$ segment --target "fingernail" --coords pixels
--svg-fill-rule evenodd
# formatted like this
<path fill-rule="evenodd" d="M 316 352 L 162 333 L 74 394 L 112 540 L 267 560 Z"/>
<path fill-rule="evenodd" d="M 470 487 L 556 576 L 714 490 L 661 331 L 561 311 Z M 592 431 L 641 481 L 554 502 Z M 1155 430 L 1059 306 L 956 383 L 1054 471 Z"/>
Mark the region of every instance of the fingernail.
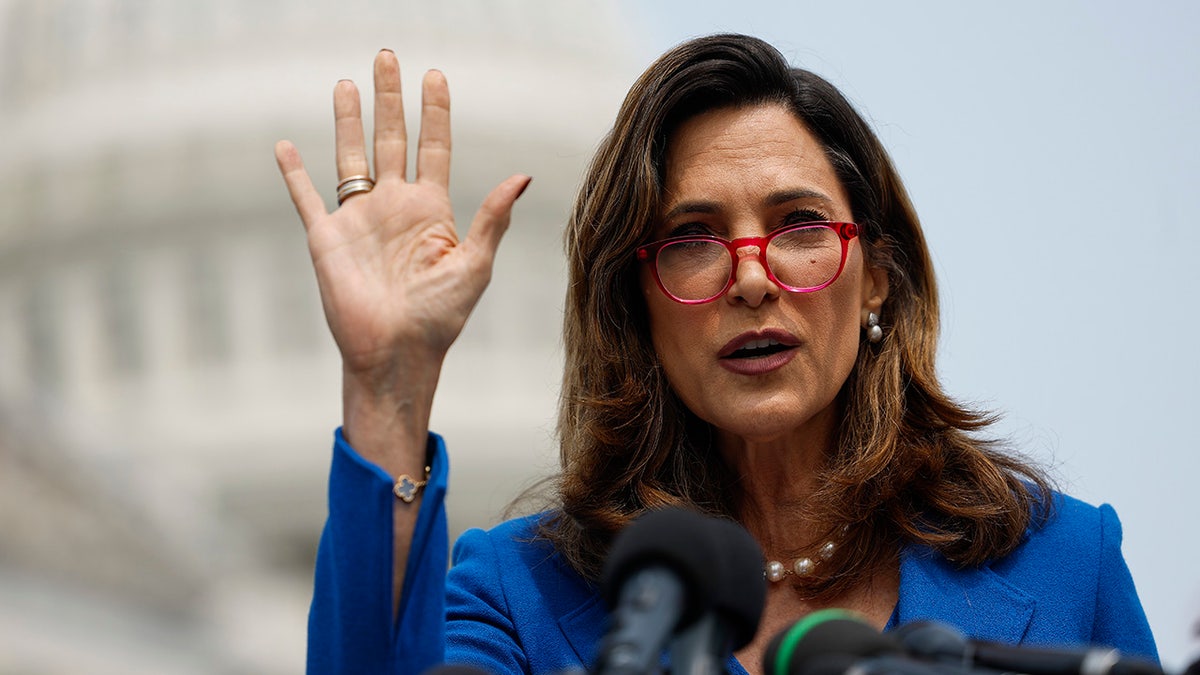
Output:
<path fill-rule="evenodd" d="M 524 184 L 519 190 L 517 194 L 515 199 L 519 199 L 521 197 L 532 181 L 532 177 L 528 177 Z"/>
<path fill-rule="evenodd" d="M 386 52 L 394 54 L 395 53 L 392 49 L 384 47 L 380 49 L 380 52 Z"/>

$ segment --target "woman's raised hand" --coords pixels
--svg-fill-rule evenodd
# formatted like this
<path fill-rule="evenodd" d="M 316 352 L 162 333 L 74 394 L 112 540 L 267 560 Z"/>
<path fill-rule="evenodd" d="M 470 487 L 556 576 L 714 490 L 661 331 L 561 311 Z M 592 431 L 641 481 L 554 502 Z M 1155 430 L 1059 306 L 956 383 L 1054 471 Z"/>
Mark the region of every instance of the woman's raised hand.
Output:
<path fill-rule="evenodd" d="M 444 76 L 438 71 L 427 72 L 422 83 L 422 108 L 415 176 L 410 182 L 407 172 L 407 139 L 397 58 L 386 49 L 375 57 L 374 189 L 349 196 L 335 211 L 328 213 L 295 148 L 288 140 L 276 144 L 276 157 L 292 199 L 305 227 L 326 317 L 344 361 L 347 436 L 356 407 L 366 398 L 395 411 L 407 407 L 428 408 L 443 358 L 488 283 L 498 243 L 508 226 L 513 205 L 531 179 L 517 174 L 504 181 L 485 198 L 462 242 L 457 236 L 448 189 L 451 149 L 449 93 Z M 334 91 L 338 180 L 369 175 L 358 90 L 351 81 L 340 81 Z M 427 409 L 419 416 L 427 424 Z"/>

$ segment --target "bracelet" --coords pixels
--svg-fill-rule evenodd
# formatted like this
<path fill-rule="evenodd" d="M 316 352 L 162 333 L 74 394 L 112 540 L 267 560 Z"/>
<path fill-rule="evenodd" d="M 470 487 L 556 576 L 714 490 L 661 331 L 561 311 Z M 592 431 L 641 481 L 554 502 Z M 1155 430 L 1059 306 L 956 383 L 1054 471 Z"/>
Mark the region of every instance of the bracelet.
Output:
<path fill-rule="evenodd" d="M 426 466 L 424 480 L 419 481 L 415 481 L 407 474 L 401 474 L 393 486 L 393 492 L 397 498 L 401 499 L 406 503 L 412 503 L 423 487 L 427 485 L 429 481 L 431 470 L 431 466 Z"/>

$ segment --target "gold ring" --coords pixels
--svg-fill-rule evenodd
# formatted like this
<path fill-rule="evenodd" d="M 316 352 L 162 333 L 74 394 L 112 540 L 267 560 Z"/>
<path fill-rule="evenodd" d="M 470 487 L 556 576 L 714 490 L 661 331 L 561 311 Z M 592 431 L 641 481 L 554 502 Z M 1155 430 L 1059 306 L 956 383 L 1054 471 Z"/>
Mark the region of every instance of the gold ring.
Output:
<path fill-rule="evenodd" d="M 356 194 L 369 192 L 374 188 L 375 184 L 373 180 L 368 176 L 364 175 L 355 175 L 347 178 L 338 183 L 336 192 L 338 206 L 341 206 L 346 199 Z"/>

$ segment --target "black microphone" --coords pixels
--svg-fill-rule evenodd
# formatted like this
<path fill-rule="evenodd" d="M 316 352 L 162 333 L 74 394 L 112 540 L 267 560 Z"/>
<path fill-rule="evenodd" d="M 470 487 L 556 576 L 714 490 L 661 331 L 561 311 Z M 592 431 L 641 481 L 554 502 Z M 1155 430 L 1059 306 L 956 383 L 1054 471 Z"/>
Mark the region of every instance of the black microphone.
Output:
<path fill-rule="evenodd" d="M 879 657 L 896 657 L 902 653 L 899 645 L 881 634 L 849 612 L 835 608 L 815 611 L 778 634 L 772 639 L 763 655 L 763 671 L 768 675 L 833 675 L 846 672 L 860 662 Z"/>
<path fill-rule="evenodd" d="M 890 633 L 910 655 L 946 663 L 956 663 L 968 668 L 974 667 L 1036 675 L 1163 675 L 1163 670 L 1156 664 L 1147 660 L 1124 656 L 1116 649 L 1104 648 L 1064 649 L 1038 648 L 1009 645 L 969 639 L 955 628 L 937 622 L 915 622 L 899 627 Z"/>
<path fill-rule="evenodd" d="M 602 675 L 640 675 L 657 671 L 660 655 L 667 641 L 677 630 L 690 624 L 703 612 L 719 581 L 719 573 L 713 561 L 720 559 L 722 553 L 710 519 L 693 512 L 680 509 L 667 509 L 648 513 L 635 521 L 618 535 L 606 561 L 602 582 L 602 594 L 612 611 L 612 625 L 601 644 L 595 672 Z"/>
<path fill-rule="evenodd" d="M 764 672 L 768 675 L 972 675 L 968 670 L 950 664 L 921 662 L 904 654 L 899 644 L 887 636 L 881 634 L 853 613 L 836 609 L 827 609 L 815 612 L 780 633 L 772 640 L 764 654 Z"/>
<path fill-rule="evenodd" d="M 886 654 L 870 657 L 858 657 L 847 654 L 820 654 L 810 657 L 803 665 L 803 672 L 807 675 L 986 675 L 987 671 L 969 671 L 945 664 L 929 663 L 921 662 L 899 654 Z M 998 672 L 989 675 L 1000 675 Z"/>
<path fill-rule="evenodd" d="M 756 540 L 740 525 L 731 521 L 712 519 L 709 525 L 719 546 L 720 557 L 712 562 L 717 566 L 718 578 L 709 601 L 712 606 L 690 626 L 676 634 L 669 647 L 671 675 L 718 675 L 726 672 L 726 661 L 732 653 L 748 644 L 756 634 L 765 603 L 767 587 L 763 572 L 764 556 Z"/>

